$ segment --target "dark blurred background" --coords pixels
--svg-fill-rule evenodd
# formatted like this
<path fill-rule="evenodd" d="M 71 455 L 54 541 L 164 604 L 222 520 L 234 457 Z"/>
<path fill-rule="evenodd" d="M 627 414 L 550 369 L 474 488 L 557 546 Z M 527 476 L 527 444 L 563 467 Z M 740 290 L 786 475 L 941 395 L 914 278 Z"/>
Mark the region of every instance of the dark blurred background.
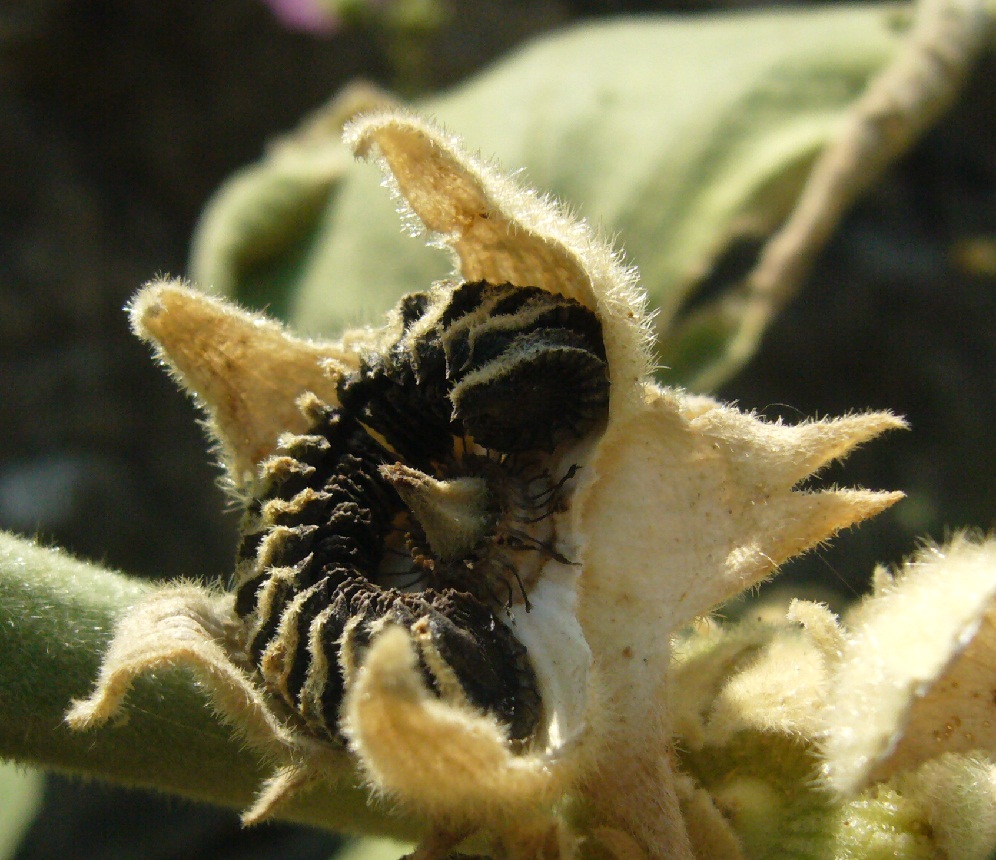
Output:
<path fill-rule="evenodd" d="M 219 576 L 231 567 L 237 517 L 229 513 L 193 409 L 129 333 L 122 307 L 139 284 L 158 273 L 183 274 L 193 225 L 209 194 L 234 170 L 259 157 L 264 144 L 359 75 L 401 92 L 429 92 L 459 80 L 528 37 L 590 15 L 744 7 L 744 2 L 591 2 L 587 0 L 476 0 L 422 5 L 426 27 L 362 19 L 320 33 L 291 28 L 260 1 L 13 0 L 0 7 L 0 510 L 0 527 L 66 546 L 75 553 L 144 576 Z M 858 594 L 876 561 L 895 563 L 915 548 L 917 535 L 941 539 L 951 527 L 994 527 L 996 384 L 996 67 L 990 51 L 957 107 L 858 205 L 825 253 L 806 290 L 774 325 L 754 361 L 719 393 L 723 398 L 786 420 L 886 407 L 909 417 L 914 431 L 878 442 L 828 474 L 829 481 L 906 491 L 911 497 L 893 511 L 788 567 L 787 579 L 831 589 L 843 597 Z M 328 857 L 337 846 L 330 835 L 278 825 L 241 833 L 234 814 L 53 778 L 48 781 L 46 806 L 22 846 L 18 860 L 52 857 Z"/>

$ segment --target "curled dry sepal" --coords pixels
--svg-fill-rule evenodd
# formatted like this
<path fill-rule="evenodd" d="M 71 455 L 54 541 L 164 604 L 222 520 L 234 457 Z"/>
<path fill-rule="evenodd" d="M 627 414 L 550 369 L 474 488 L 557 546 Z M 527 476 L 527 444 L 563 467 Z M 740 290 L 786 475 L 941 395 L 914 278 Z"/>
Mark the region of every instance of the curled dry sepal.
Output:
<path fill-rule="evenodd" d="M 625 856 L 681 858 L 708 848 L 710 837 L 689 832 L 681 811 L 709 806 L 675 767 L 674 729 L 668 707 L 672 636 L 693 619 L 765 578 L 782 562 L 898 501 L 900 493 L 794 489 L 827 463 L 902 421 L 887 413 L 873 413 L 788 426 L 764 421 L 713 400 L 659 387 L 651 380 L 651 337 L 635 273 L 583 223 L 461 150 L 460 142 L 409 114 L 393 112 L 360 119 L 346 130 L 352 149 L 381 163 L 409 218 L 454 255 L 455 276 L 404 298 L 383 329 L 348 332 L 336 343 L 296 339 L 273 322 L 171 282 L 153 282 L 134 300 L 133 323 L 207 412 L 232 484 L 247 510 L 232 595 L 189 586 L 164 588 L 123 618 L 92 697 L 75 705 L 68 718 L 78 728 L 103 722 L 119 709 L 132 677 L 159 664 L 187 663 L 202 675 L 219 710 L 276 764 L 248 818 L 261 819 L 297 790 L 337 774 L 345 744 L 373 791 L 429 822 L 421 854 L 442 857 L 469 835 L 496 857 L 571 856 L 585 837 Z"/>

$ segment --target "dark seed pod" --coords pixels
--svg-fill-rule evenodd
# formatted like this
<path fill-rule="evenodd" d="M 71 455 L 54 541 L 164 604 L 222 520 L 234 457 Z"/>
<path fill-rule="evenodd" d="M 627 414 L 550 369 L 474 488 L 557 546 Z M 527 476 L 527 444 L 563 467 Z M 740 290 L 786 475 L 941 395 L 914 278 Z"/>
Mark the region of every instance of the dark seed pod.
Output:
<path fill-rule="evenodd" d="M 580 438 L 604 415 L 607 404 L 608 388 L 604 361 L 586 349 L 577 336 L 567 330 L 550 330 L 518 336 L 509 343 L 498 358 L 484 363 L 461 378 L 451 389 L 453 408 L 469 435 L 486 447 L 511 453 L 535 449 L 548 451 L 567 438 Z"/>
<path fill-rule="evenodd" d="M 415 340 L 408 336 L 411 329 L 430 309 L 429 293 L 413 293 L 402 298 L 399 309 L 403 327 L 402 338 L 383 352 L 365 359 L 357 373 L 343 377 L 338 386 L 340 405 L 363 423 L 383 436 L 397 453 L 413 463 L 424 464 L 445 456 L 452 445 L 451 435 L 461 432 L 451 426 L 451 409 L 447 396 L 445 357 L 431 336 Z"/>
<path fill-rule="evenodd" d="M 398 309 L 399 338 L 339 381 L 339 407 L 310 408 L 314 424 L 307 434 L 289 437 L 261 467 L 259 491 L 247 507 L 235 576 L 236 611 L 245 623 L 245 647 L 268 688 L 315 731 L 340 741 L 338 724 L 344 692 L 375 635 L 387 625 L 399 625 L 410 632 L 427 688 L 443 696 L 457 684 L 464 700 L 504 724 L 512 740 L 527 741 L 536 729 L 542 709 L 534 673 L 525 650 L 502 617 L 509 604 L 527 599 L 528 577 L 548 559 L 567 562 L 546 539 L 543 521 L 560 508 L 573 467 L 557 479 L 544 464 L 545 452 L 592 429 L 607 414 L 608 380 L 600 327 L 594 314 L 576 302 L 538 289 L 476 282 L 403 297 Z"/>
<path fill-rule="evenodd" d="M 486 448 L 512 453 L 535 449 L 549 451 L 565 439 L 582 437 L 608 412 L 609 381 L 600 327 L 593 313 L 575 301 L 534 288 L 522 288 L 478 282 L 460 286 L 441 320 L 441 341 L 445 353 L 453 414 L 472 438 Z"/>
<path fill-rule="evenodd" d="M 404 332 L 398 342 L 384 353 L 363 363 L 359 373 L 342 380 L 339 393 L 342 405 L 382 435 L 395 451 L 417 464 L 443 457 L 448 443 L 446 435 L 471 436 L 477 444 L 505 454 L 533 450 L 551 451 L 559 442 L 585 435 L 608 411 L 609 381 L 600 324 L 592 312 L 576 301 L 535 288 L 480 282 L 463 283 L 450 294 L 434 328 L 413 338 L 409 334 L 424 315 L 434 311 L 427 293 L 414 293 L 402 299 L 401 310 Z"/>
<path fill-rule="evenodd" d="M 269 687 L 316 730 L 338 740 L 339 709 L 349 666 L 359 664 L 373 634 L 387 624 L 398 624 L 414 632 L 428 688 L 441 686 L 428 666 L 440 662 L 426 659 L 427 651 L 437 654 L 460 682 L 468 701 L 507 726 L 512 739 L 523 740 L 531 734 L 540 713 L 536 682 L 524 650 L 495 612 L 470 594 L 450 588 L 409 593 L 374 583 L 394 520 L 402 511 L 402 502 L 377 469 L 395 459 L 354 420 L 339 410 L 329 410 L 323 422 L 306 436 L 292 437 L 263 468 L 266 493 L 251 505 L 237 569 L 236 611 L 247 621 L 247 649 Z"/>

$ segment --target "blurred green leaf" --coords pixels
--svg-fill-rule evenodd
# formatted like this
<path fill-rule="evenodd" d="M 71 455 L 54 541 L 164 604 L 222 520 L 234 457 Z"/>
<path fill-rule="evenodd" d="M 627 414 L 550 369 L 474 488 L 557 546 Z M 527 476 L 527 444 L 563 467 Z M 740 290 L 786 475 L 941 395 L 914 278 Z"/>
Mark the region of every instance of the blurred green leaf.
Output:
<path fill-rule="evenodd" d="M 869 78 L 889 60 L 900 40 L 895 7 L 829 5 L 815 8 L 674 18 L 636 18 L 579 26 L 534 42 L 456 89 L 415 105 L 510 170 L 525 168 L 523 180 L 566 201 L 601 230 L 615 236 L 638 268 L 655 308 L 668 360 L 677 365 L 668 381 L 688 379 L 729 337 L 730 323 L 689 319 L 690 344 L 683 344 L 678 312 L 731 245 L 769 234 L 792 206 L 811 162 Z M 372 165 L 338 162 L 337 173 L 292 195 L 293 223 L 267 202 L 263 180 L 273 183 L 286 167 L 273 157 L 255 167 L 261 203 L 237 179 L 221 191 L 200 234 L 192 272 L 195 281 L 281 313 L 307 333 L 330 335 L 347 326 L 376 321 L 402 295 L 450 273 L 446 256 L 401 233 L 393 201 L 380 185 L 380 174 Z M 323 146 L 348 159 L 331 122 Z M 215 248 L 208 239 L 210 231 L 228 236 L 228 245 Z M 236 227 L 241 221 L 255 224 L 240 240 Z M 732 290 L 735 282 L 711 287 Z M 225 261 L 240 258 L 238 270 Z"/>

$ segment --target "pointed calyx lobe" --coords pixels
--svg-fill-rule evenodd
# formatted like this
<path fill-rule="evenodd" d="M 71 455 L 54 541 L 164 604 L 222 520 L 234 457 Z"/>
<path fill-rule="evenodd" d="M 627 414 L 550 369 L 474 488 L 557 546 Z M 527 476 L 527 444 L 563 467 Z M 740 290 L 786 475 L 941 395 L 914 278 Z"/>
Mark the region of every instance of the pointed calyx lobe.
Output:
<path fill-rule="evenodd" d="M 295 403 L 300 396 L 309 391 L 324 399 L 335 397 L 335 377 L 327 370 L 327 364 L 348 363 L 356 359 L 336 344 L 313 342 L 291 336 L 277 323 L 256 314 L 248 313 L 176 282 L 156 281 L 145 286 L 129 307 L 134 333 L 155 346 L 160 358 L 207 411 L 212 432 L 219 441 L 230 478 L 240 487 L 253 481 L 258 464 L 274 450 L 280 433 L 305 431 L 308 421 Z"/>
<path fill-rule="evenodd" d="M 598 474 L 598 483 L 585 497 L 582 527 L 587 543 L 586 563 L 627 571 L 624 577 L 585 574 L 584 585 L 605 597 L 609 591 L 655 594 L 649 610 L 656 613 L 655 625 L 669 632 L 764 579 L 781 563 L 898 501 L 903 494 L 855 490 L 800 491 L 794 487 L 820 467 L 885 430 L 905 427 L 903 421 L 883 412 L 791 426 L 769 423 L 709 400 L 658 390 L 649 391 L 646 410 L 610 427 L 589 470 Z M 648 527 L 626 540 L 611 538 L 642 515 Z"/>

